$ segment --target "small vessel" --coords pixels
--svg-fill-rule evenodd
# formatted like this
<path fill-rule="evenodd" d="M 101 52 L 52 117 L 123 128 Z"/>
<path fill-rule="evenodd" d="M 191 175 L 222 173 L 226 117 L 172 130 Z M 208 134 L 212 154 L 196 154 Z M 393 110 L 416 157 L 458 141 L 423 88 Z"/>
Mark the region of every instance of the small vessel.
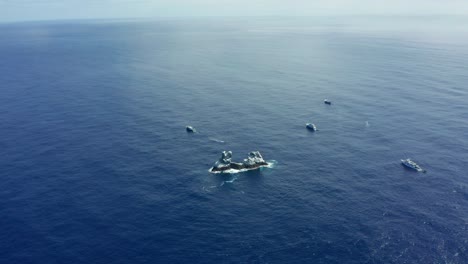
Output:
<path fill-rule="evenodd" d="M 308 123 L 306 124 L 306 128 L 312 131 L 316 131 L 318 130 L 316 126 L 314 125 L 316 124 Z"/>
<path fill-rule="evenodd" d="M 330 102 L 327 98 L 326 100 L 325 98 L 324 103 L 330 105 L 332 104 L 331 101 Z"/>
<path fill-rule="evenodd" d="M 415 170 L 419 172 L 427 172 L 421 168 L 417 163 L 408 158 L 403 160 L 401 160 L 402 164 L 407 167 L 411 169 Z"/>
<path fill-rule="evenodd" d="M 191 126 L 186 126 L 186 131 L 189 133 L 195 133 L 196 132 L 195 128 L 194 128 Z"/>

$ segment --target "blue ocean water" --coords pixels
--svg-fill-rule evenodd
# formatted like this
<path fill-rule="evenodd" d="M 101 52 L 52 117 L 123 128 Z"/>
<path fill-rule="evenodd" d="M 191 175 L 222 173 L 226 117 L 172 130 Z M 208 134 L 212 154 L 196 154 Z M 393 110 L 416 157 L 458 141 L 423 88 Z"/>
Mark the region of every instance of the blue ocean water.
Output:
<path fill-rule="evenodd" d="M 0 257 L 0 263 L 399 263 L 468 263 L 468 42 L 467 17 L 390 18 L 345 17 L 341 18 L 250 18 L 141 21 L 67 21 L 7 24 L 0 25 Z M 249 151 L 260 150 L 265 159 L 277 161 L 274 168 L 229 175 L 211 174 L 207 171 L 224 150 L 233 150 L 234 160 L 243 160 Z M 426 175 L 403 168 L 399 159 L 411 157 L 427 170 Z M 307 122 L 314 122 L 320 131 L 312 133 L 304 129 Z M 186 134 L 185 125 L 193 125 L 200 133 Z M 325 97 L 334 103 L 330 106 L 323 104 Z"/>

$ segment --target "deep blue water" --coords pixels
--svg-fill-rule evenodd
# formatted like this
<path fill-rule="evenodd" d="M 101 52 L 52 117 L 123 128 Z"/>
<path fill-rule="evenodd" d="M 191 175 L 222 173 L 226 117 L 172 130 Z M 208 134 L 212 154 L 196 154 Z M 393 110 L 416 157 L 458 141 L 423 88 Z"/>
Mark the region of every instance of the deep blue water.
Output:
<path fill-rule="evenodd" d="M 0 263 L 407 263 L 468 263 L 468 41 L 467 18 L 384 18 L 314 19 L 213 19 L 144 21 L 82 21 L 6 24 L 0 26 Z M 277 160 L 275 168 L 230 175 L 214 175 L 207 171 L 224 150 L 233 150 L 234 160 L 242 160 L 251 150 L 259 150 L 267 160 Z M 403 168 L 398 160 L 411 157 L 427 170 L 426 175 Z M 305 129 L 306 122 L 314 122 L 320 130 L 314 134 Z M 200 133 L 186 134 L 185 125 L 193 125 Z M 323 104 L 325 97 L 334 102 L 331 106 Z"/>

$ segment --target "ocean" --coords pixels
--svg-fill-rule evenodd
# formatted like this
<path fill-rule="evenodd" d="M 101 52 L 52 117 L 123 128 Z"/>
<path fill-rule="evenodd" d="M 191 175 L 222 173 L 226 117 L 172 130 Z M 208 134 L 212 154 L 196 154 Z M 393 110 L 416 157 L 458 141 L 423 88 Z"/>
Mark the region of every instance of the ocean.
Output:
<path fill-rule="evenodd" d="M 10 23 L 0 25 L 0 263 L 134 263 L 468 263 L 468 33 L 466 17 L 377 17 L 259 18 L 224 18 L 161 19 L 149 21 L 99 20 Z M 233 151 L 233 161 L 242 161 L 250 151 L 260 151 L 265 159 L 274 163 L 274 167 L 234 174 L 213 174 L 208 171 L 224 150 Z M 402 166 L 400 159 L 411 158 L 428 172 L 418 173 Z M 310 133 L 304 126 L 309 122 L 317 125 L 318 131 Z M 199 133 L 190 134 L 184 129 L 189 124 Z M 332 100 L 332 105 L 323 104 L 324 99 Z"/>

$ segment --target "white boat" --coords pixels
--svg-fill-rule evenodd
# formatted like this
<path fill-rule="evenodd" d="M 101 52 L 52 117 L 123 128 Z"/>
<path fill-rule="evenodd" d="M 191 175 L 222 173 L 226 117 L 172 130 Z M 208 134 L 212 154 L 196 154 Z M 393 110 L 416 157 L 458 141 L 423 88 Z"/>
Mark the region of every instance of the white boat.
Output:
<path fill-rule="evenodd" d="M 425 172 L 425 170 L 424 170 L 415 162 L 408 158 L 408 159 L 401 160 L 402 164 L 407 167 L 411 169 L 415 170 L 419 172 Z"/>
<path fill-rule="evenodd" d="M 317 127 L 313 124 L 311 123 L 307 123 L 306 126 L 306 128 L 312 131 L 317 131 Z"/>

